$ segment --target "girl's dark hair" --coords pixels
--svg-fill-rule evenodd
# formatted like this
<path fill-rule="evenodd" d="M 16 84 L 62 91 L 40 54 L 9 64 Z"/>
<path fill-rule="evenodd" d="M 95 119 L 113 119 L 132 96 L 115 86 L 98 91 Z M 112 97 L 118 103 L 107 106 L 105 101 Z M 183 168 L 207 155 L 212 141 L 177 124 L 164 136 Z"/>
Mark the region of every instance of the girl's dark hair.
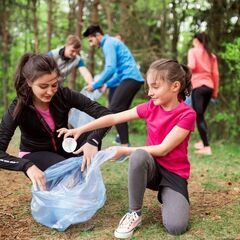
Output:
<path fill-rule="evenodd" d="M 209 47 L 208 43 L 209 45 L 209 39 L 205 32 L 201 32 L 196 34 L 195 33 L 194 38 L 198 39 L 199 42 L 203 45 L 207 52 L 210 58 L 211 57 L 212 57 L 211 51 L 210 51 Z"/>
<path fill-rule="evenodd" d="M 157 81 L 157 79 L 161 79 L 168 82 L 172 83 L 176 81 L 180 82 L 181 86 L 178 94 L 178 98 L 182 100 L 185 100 L 187 95 L 188 97 L 191 93 L 192 88 L 191 79 L 192 74 L 190 69 L 185 65 L 181 64 L 178 63 L 178 61 L 169 59 L 159 59 L 151 64 L 147 73 L 148 76 L 150 72 L 152 75 L 153 73 L 152 77 L 154 77 Z"/>
<path fill-rule="evenodd" d="M 40 77 L 46 74 L 50 74 L 54 72 L 56 72 L 56 73 L 59 78 L 60 74 L 60 73 L 57 65 L 54 59 L 51 57 L 45 54 L 41 54 L 25 53 L 21 58 L 14 77 L 15 86 L 17 97 L 17 104 L 15 108 L 13 113 L 13 117 L 16 118 L 21 112 L 23 107 L 32 103 L 32 89 L 29 87 L 28 82 L 33 82 Z"/>

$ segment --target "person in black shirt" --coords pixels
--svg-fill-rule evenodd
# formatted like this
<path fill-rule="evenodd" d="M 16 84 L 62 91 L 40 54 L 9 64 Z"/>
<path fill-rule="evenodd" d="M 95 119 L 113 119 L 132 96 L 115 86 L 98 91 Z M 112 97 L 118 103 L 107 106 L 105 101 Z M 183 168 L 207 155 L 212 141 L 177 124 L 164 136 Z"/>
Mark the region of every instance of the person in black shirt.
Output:
<path fill-rule="evenodd" d="M 110 114 L 110 111 L 106 108 L 75 91 L 65 88 L 59 86 L 58 77 L 61 75 L 54 59 L 47 55 L 26 53 L 22 57 L 15 74 L 15 87 L 17 96 L 11 104 L 3 117 L 0 127 L 0 168 L 16 171 L 23 171 L 30 179 L 34 185 L 38 185 L 41 190 L 45 190 L 46 180 L 43 173 L 47 168 L 56 163 L 76 155 L 64 151 L 62 147 L 62 138 L 58 138 L 56 130 L 68 126 L 68 114 L 71 108 L 76 108 L 86 113 L 95 118 Z M 106 128 L 86 133 L 82 138 L 78 139 L 77 143 L 78 147 L 81 147 L 84 158 L 81 169 L 83 171 L 85 167 L 90 165 L 92 158 L 101 146 L 101 140 L 105 135 L 109 128 Z M 21 132 L 21 136 L 19 158 L 6 153 L 9 143 L 17 127 L 19 127 Z"/>

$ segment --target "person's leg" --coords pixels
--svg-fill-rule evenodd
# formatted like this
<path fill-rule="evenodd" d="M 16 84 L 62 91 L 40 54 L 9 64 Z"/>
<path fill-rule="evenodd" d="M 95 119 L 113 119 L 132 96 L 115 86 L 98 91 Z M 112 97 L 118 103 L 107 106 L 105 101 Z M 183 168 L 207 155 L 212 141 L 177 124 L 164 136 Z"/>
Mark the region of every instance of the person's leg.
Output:
<path fill-rule="evenodd" d="M 143 202 L 144 193 L 146 188 L 149 188 L 153 190 L 158 190 L 158 186 L 160 181 L 160 177 L 158 173 L 158 168 L 157 170 L 156 164 L 153 158 L 150 154 L 143 150 L 139 149 L 132 153 L 129 160 L 128 177 L 128 184 L 129 206 L 129 210 L 132 211 L 137 211 L 141 210 Z"/>
<path fill-rule="evenodd" d="M 204 86 L 203 93 L 204 98 L 203 103 L 203 112 L 204 114 L 210 102 L 212 95 L 213 91 L 214 90 L 208 87 Z"/>
<path fill-rule="evenodd" d="M 109 88 L 108 97 L 108 101 L 109 105 L 110 105 L 112 98 L 117 87 L 113 87 L 115 88 Z"/>
<path fill-rule="evenodd" d="M 209 144 L 207 134 L 207 127 L 206 122 L 204 116 L 204 111 L 207 109 L 203 107 L 205 106 L 204 102 L 204 87 L 200 87 L 195 89 L 194 89 L 192 93 L 192 97 L 193 109 L 196 111 L 197 115 L 197 127 L 202 141 L 204 146 L 209 146 Z"/>
<path fill-rule="evenodd" d="M 51 166 L 66 159 L 66 158 L 62 156 L 59 154 L 53 152 L 45 151 L 41 151 L 37 152 L 34 152 L 26 155 L 23 157 L 32 161 L 40 170 L 44 171 Z"/>
<path fill-rule="evenodd" d="M 109 108 L 113 113 L 117 113 L 129 109 L 130 106 L 133 99 L 135 95 L 141 87 L 141 83 L 135 80 L 130 79 L 126 79 L 118 86 L 113 95 L 110 104 Z M 120 138 L 121 144 L 128 144 L 129 142 L 128 129 L 128 125 L 127 123 L 123 123 L 116 126 L 118 134 L 119 134 Z"/>
<path fill-rule="evenodd" d="M 163 224 L 166 229 L 170 234 L 175 235 L 179 235 L 185 232 L 186 232 L 188 224 L 189 218 L 189 203 L 185 197 L 180 193 L 171 189 L 171 188 L 167 187 L 163 187 L 161 194 L 162 202 L 163 202 L 162 207 L 162 214 Z"/>
<path fill-rule="evenodd" d="M 158 189 L 158 185 L 160 181 L 158 179 L 158 173 L 156 165 L 154 160 L 151 155 L 149 155 L 146 151 L 142 150 L 137 150 L 132 154 L 131 154 L 129 162 L 128 179 L 129 206 L 129 211 L 120 221 L 118 227 L 114 233 L 115 237 L 120 238 L 126 238 L 131 237 L 134 231 L 141 223 L 141 210 L 143 202 L 143 198 L 146 187 L 150 186 L 156 190 Z"/>

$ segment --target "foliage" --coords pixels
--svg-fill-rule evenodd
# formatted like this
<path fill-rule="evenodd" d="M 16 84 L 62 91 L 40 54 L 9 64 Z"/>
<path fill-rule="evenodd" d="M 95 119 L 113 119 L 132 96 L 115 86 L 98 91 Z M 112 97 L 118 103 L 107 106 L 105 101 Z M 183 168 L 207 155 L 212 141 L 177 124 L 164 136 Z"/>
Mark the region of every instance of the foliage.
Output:
<path fill-rule="evenodd" d="M 228 70 L 225 74 L 224 84 L 221 84 L 222 80 L 220 78 L 220 93 L 221 93 L 219 102 L 215 102 L 215 106 L 212 106 L 208 119 L 211 127 L 215 130 L 214 132 L 220 135 L 215 137 L 222 137 L 233 140 L 234 139 L 239 139 L 240 134 L 240 130 L 239 126 L 240 122 L 240 115 L 239 111 L 240 93 L 239 91 L 240 87 L 240 66 L 239 62 L 240 50 L 240 37 L 231 43 L 224 43 L 224 51 L 219 55 L 224 59 L 228 66 Z M 225 130 L 220 132 L 215 128 L 219 128 L 220 127 Z"/>
<path fill-rule="evenodd" d="M 239 122 L 238 106 L 239 98 L 239 63 L 236 59 L 239 54 L 239 40 L 231 42 L 240 35 L 240 20 L 239 16 L 240 6 L 237 0 L 212 1 L 208 0 L 165 0 L 161 1 L 153 0 L 146 1 L 142 0 L 93 0 L 84 1 L 82 31 L 93 21 L 93 6 L 97 4 L 97 21 L 105 31 L 114 36 L 117 32 L 121 34 L 126 44 L 132 52 L 137 62 L 141 67 L 140 69 L 144 76 L 152 61 L 162 57 L 178 59 L 182 63 L 187 63 L 187 52 L 191 45 L 193 33 L 200 31 L 206 31 L 211 37 L 211 49 L 219 57 L 220 83 L 220 104 L 210 106 L 208 113 L 208 121 L 211 132 L 213 138 L 226 137 L 239 138 L 238 126 Z M 14 72 L 20 57 L 23 53 L 34 51 L 34 30 L 32 6 L 34 1 L 19 0 L 15 3 L 8 0 L 3 0 L 0 6 L 0 55 L 1 59 L 0 68 L 0 80 L 7 80 L 8 86 L 7 93 L 8 103 L 15 97 L 13 79 Z M 68 34 L 76 32 L 78 0 L 71 0 L 67 1 L 53 0 L 52 22 L 51 49 L 63 45 Z M 47 53 L 47 34 L 48 0 L 37 0 L 38 52 Z M 101 49 L 95 49 L 93 74 L 98 74 L 102 71 L 104 64 L 104 59 Z M 81 53 L 87 65 L 89 65 L 89 45 L 86 39 L 82 39 L 82 48 Z M 4 81 L 0 81 L 0 117 L 3 113 L 3 102 Z M 132 131 L 142 132 L 144 124 L 138 122 L 129 126 Z M 8 48 L 8 54 L 4 53 L 4 34 L 8 30 L 9 35 Z M 77 73 L 76 89 L 80 90 L 84 84 L 82 77 Z M 145 98 L 141 92 L 133 104 L 135 105 Z M 110 18 L 107 18 L 107 9 L 109 10 Z M 8 68 L 4 68 L 7 62 Z"/>

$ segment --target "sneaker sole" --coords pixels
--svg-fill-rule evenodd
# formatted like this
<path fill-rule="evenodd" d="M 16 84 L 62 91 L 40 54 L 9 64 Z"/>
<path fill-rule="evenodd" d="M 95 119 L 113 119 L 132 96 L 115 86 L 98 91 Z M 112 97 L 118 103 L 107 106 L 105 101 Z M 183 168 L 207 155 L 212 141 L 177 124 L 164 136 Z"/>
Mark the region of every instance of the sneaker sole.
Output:
<path fill-rule="evenodd" d="M 122 234 L 124 233 L 120 233 L 116 231 L 114 232 L 114 236 L 119 239 L 126 239 L 132 237 L 134 230 L 132 230 L 132 231 L 128 233 L 126 233 Z"/>
<path fill-rule="evenodd" d="M 141 221 L 133 230 L 127 233 L 119 233 L 119 232 L 115 230 L 114 232 L 114 236 L 119 239 L 126 239 L 132 237 L 135 230 L 139 228 L 138 227 L 141 225 Z"/>

